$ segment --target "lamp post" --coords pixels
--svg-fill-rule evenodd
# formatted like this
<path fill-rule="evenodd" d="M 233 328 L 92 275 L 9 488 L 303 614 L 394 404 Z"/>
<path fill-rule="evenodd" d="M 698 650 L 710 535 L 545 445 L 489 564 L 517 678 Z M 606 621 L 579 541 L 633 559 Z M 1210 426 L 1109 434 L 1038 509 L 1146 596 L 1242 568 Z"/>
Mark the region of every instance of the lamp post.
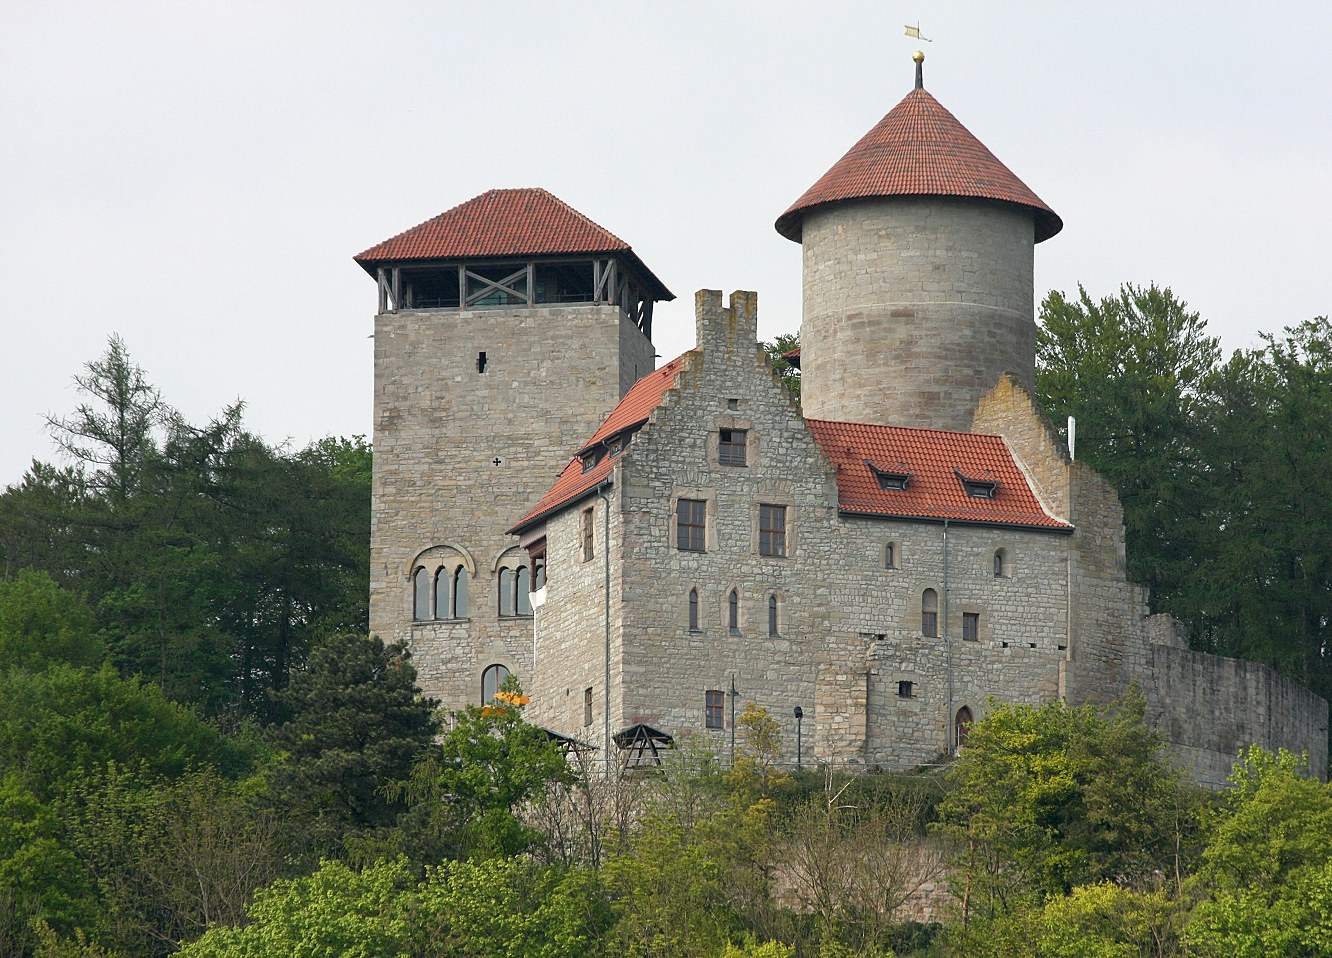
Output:
<path fill-rule="evenodd" d="M 794 711 L 794 715 L 797 725 L 797 765 L 798 769 L 802 767 L 802 727 L 803 711 L 800 706 L 795 706 Z"/>

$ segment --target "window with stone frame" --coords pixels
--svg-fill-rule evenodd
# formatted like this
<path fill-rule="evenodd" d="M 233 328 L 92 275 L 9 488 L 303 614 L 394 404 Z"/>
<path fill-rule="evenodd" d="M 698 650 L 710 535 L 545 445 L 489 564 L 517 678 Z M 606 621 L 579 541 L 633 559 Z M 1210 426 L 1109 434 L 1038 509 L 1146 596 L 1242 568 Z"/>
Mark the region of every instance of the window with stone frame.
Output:
<path fill-rule="evenodd" d="M 897 569 L 900 557 L 897 543 L 891 541 L 886 544 L 884 552 L 884 569 L 893 570 Z"/>
<path fill-rule="evenodd" d="M 979 613 L 971 612 L 964 612 L 962 619 L 962 639 L 965 641 L 975 642 L 979 640 L 979 621 L 980 617 Z"/>
<path fill-rule="evenodd" d="M 593 687 L 587 687 L 584 691 L 583 714 L 583 725 L 586 727 L 591 725 L 593 720 Z"/>
<path fill-rule="evenodd" d="M 688 623 L 689 631 L 695 633 L 700 632 L 699 596 L 696 588 L 691 588 L 688 597 Z"/>
<path fill-rule="evenodd" d="M 583 561 L 588 561 L 594 558 L 594 509 L 590 507 L 583 510 L 581 517 L 581 553 Z"/>
<path fill-rule="evenodd" d="M 731 635 L 740 635 L 740 603 L 737 589 L 732 589 L 729 593 L 727 599 L 727 616 L 728 630 Z"/>
<path fill-rule="evenodd" d="M 705 729 L 721 729 L 725 728 L 724 713 L 724 692 L 717 690 L 707 690 L 705 694 Z"/>
<path fill-rule="evenodd" d="M 747 430 L 723 428 L 719 430 L 718 457 L 719 464 L 727 466 L 742 466 L 746 465 Z"/>
<path fill-rule="evenodd" d="M 785 557 L 787 553 L 787 507 L 782 505 L 759 504 L 759 553 L 764 556 Z"/>
<path fill-rule="evenodd" d="M 776 638 L 779 634 L 779 602 L 775 593 L 768 596 L 767 608 L 768 618 L 768 635 Z"/>
<path fill-rule="evenodd" d="M 1006 549 L 1001 548 L 995 551 L 993 559 L 993 573 L 995 577 L 1009 577 L 1011 573 L 1009 562 L 1009 556 Z"/>
<path fill-rule="evenodd" d="M 438 568 L 434 577 L 434 618 L 442 620 L 466 619 L 469 613 L 468 596 L 468 574 L 465 566 L 446 566 Z"/>
<path fill-rule="evenodd" d="M 904 698 L 910 698 L 914 697 L 914 682 L 904 680 L 898 682 L 898 696 Z"/>
<path fill-rule="evenodd" d="M 706 501 L 682 498 L 677 500 L 676 514 L 677 550 L 703 552 L 706 548 Z"/>
<path fill-rule="evenodd" d="M 488 705 L 500 689 L 504 679 L 510 675 L 510 671 L 506 666 L 497 663 L 486 667 L 483 671 L 481 681 L 481 705 Z"/>
<path fill-rule="evenodd" d="M 921 632 L 924 637 L 938 637 L 938 600 L 936 591 L 932 589 L 925 589 L 922 595 L 921 612 Z"/>

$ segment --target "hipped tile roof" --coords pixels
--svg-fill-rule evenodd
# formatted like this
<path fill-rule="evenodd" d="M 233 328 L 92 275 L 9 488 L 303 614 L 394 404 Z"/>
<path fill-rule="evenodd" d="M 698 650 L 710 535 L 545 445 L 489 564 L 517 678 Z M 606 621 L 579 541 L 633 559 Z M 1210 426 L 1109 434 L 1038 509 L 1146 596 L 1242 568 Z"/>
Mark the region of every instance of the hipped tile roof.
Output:
<path fill-rule="evenodd" d="M 804 421 L 835 470 L 841 512 L 897 518 L 1036 528 L 1072 532 L 1071 525 L 1046 513 L 1001 436 L 817 420 Z M 566 466 L 548 492 L 508 531 L 512 534 L 587 496 L 609 477 L 618 457 L 607 456 L 584 472 L 581 455 L 622 432 L 641 426 L 673 386 L 688 352 L 640 379 Z M 996 485 L 994 499 L 967 497 L 959 475 Z M 908 474 L 907 490 L 881 490 L 874 468 L 883 472 Z"/>
<path fill-rule="evenodd" d="M 654 300 L 675 298 L 633 252 L 631 246 L 543 188 L 492 189 L 366 250 L 353 258 L 372 276 L 379 265 L 425 260 L 580 254 L 618 254 L 634 263 L 653 287 Z"/>
<path fill-rule="evenodd" d="M 1041 528 L 1071 531 L 1073 527 L 1045 512 L 1001 436 L 817 420 L 805 420 L 816 440 L 836 470 L 840 511 L 859 514 Z M 994 499 L 967 496 L 958 472 L 968 478 L 997 484 Z M 909 475 L 907 490 L 882 490 L 871 464 L 880 471 Z"/>
<path fill-rule="evenodd" d="M 800 242 L 804 210 L 843 200 L 903 196 L 940 196 L 973 198 L 1017 204 L 1032 209 L 1035 219 L 1035 242 L 1041 242 L 1062 230 L 1062 220 L 926 90 L 914 89 L 776 220 L 775 227 L 782 236 Z"/>
<path fill-rule="evenodd" d="M 619 433 L 642 424 L 661 402 L 666 392 L 675 385 L 676 375 L 687 357 L 687 352 L 639 379 L 587 442 L 570 461 L 547 493 L 509 532 L 513 533 L 550 514 L 562 507 L 585 496 L 608 477 L 618 457 L 606 456 L 590 470 L 583 472 L 582 454 Z"/>

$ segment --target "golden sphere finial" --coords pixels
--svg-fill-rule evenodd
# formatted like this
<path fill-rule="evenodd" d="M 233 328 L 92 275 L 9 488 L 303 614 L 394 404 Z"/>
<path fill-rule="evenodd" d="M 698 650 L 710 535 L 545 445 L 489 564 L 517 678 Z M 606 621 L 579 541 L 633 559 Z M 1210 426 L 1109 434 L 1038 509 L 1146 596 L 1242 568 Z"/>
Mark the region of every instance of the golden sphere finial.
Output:
<path fill-rule="evenodd" d="M 912 56 L 913 61 L 918 64 L 922 63 L 925 58 L 923 51 L 917 50 Z"/>

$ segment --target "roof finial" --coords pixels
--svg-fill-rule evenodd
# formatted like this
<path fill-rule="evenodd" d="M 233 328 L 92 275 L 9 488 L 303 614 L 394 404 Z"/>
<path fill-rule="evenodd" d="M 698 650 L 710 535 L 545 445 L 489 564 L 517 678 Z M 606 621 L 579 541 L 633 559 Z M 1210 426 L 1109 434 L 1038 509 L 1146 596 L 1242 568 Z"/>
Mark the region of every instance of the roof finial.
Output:
<path fill-rule="evenodd" d="M 915 90 L 923 90 L 923 67 L 924 53 L 918 49 L 913 55 L 913 59 L 916 65 Z M 926 42 L 932 42 L 930 38 L 926 38 L 920 33 L 919 21 L 916 25 L 905 25 L 905 35 Z"/>

